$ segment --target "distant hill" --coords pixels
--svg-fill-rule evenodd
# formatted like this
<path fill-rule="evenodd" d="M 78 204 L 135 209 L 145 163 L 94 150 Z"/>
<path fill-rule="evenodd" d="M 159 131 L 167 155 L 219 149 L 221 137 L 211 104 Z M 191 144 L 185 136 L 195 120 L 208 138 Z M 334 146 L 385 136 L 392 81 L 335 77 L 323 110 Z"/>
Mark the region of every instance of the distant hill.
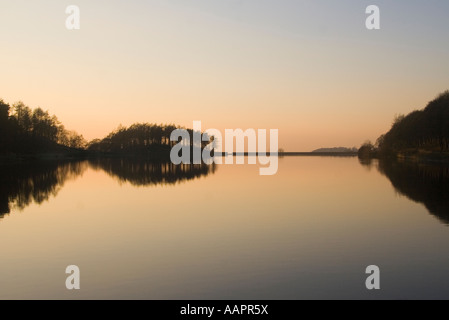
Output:
<path fill-rule="evenodd" d="M 311 151 L 314 153 L 344 153 L 353 152 L 357 152 L 358 150 L 359 149 L 355 148 L 337 147 L 332 147 L 334 148 L 322 148 Z"/>

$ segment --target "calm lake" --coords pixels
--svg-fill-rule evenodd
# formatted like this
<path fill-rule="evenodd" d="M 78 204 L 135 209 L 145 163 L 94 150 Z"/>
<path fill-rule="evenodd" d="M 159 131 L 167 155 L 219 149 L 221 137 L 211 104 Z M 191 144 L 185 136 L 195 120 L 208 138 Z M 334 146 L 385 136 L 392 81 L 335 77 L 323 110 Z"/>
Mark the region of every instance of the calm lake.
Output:
<path fill-rule="evenodd" d="M 356 157 L 285 157 L 279 159 L 279 170 L 275 176 L 260 176 L 258 165 L 177 166 L 121 159 L 58 163 L 46 162 L 38 166 L 0 166 L 0 299 L 310 299 L 449 298 L 449 171 L 447 167 L 374 161 L 362 165 Z M 77 265 L 81 272 L 81 289 L 68 291 L 65 286 L 67 265 Z M 365 288 L 365 268 L 376 264 L 380 269 L 380 290 L 370 291 Z"/>

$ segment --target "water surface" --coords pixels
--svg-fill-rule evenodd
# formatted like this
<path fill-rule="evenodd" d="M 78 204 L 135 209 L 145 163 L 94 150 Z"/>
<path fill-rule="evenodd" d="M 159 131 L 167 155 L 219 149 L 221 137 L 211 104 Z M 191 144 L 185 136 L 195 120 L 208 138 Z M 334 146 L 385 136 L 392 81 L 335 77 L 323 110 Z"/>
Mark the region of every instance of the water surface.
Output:
<path fill-rule="evenodd" d="M 386 162 L 361 163 L 354 157 L 286 157 L 280 159 L 278 173 L 273 176 L 259 176 L 259 167 L 254 165 L 180 166 L 118 159 L 14 166 L 1 166 L 0 171 L 0 299 L 88 298 L 117 299 L 236 299 L 387 298 L 449 298 L 449 172 L 446 167 Z M 73 264 L 79 266 L 81 273 L 81 290 L 71 292 L 65 288 L 65 267 Z M 368 291 L 365 286 L 365 268 L 373 263 L 381 269 L 381 291 Z"/>

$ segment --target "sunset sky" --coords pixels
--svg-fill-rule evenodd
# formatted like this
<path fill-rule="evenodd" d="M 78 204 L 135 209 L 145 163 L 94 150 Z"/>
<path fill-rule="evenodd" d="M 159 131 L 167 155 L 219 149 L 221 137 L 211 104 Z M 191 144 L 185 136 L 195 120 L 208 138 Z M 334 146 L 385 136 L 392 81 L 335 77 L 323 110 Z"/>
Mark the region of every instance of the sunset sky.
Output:
<path fill-rule="evenodd" d="M 56 115 L 65 126 L 82 134 L 89 140 L 103 137 L 120 124 L 129 125 L 135 122 L 170 123 L 191 127 L 194 120 L 201 120 L 204 128 L 279 129 L 279 146 L 288 151 L 310 151 L 319 147 L 358 146 L 367 139 L 375 140 L 380 134 L 388 130 L 395 115 L 422 108 L 439 93 L 449 88 L 449 2 L 445 0 L 416 1 L 306 0 L 134 0 L 122 1 L 0 0 L 0 97 L 10 104 L 20 100 L 31 107 L 41 107 Z M 365 8 L 372 4 L 379 5 L 381 12 L 381 30 L 367 30 L 365 26 Z M 65 26 L 67 5 L 78 5 L 81 11 L 81 29 L 69 31 Z"/>

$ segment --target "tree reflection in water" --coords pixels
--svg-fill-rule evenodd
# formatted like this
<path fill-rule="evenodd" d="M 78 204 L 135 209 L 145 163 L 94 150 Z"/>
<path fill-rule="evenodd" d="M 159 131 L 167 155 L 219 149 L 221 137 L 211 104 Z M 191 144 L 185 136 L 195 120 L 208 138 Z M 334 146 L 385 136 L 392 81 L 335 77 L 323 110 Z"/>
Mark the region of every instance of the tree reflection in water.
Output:
<path fill-rule="evenodd" d="M 215 164 L 210 165 L 204 164 L 192 165 L 175 165 L 169 162 L 151 162 L 139 159 L 103 159 L 99 160 L 90 160 L 89 163 L 95 169 L 101 169 L 111 176 L 117 178 L 120 183 L 128 182 L 135 186 L 143 186 L 165 184 L 174 184 L 179 182 L 183 182 L 204 176 L 215 172 L 216 168 Z"/>
<path fill-rule="evenodd" d="M 214 173 L 216 169 L 216 165 L 176 165 L 166 162 L 153 162 L 135 159 L 97 159 L 86 161 L 67 161 L 63 162 L 45 161 L 31 164 L 11 165 L 0 166 L 0 218 L 10 213 L 12 209 L 21 210 L 33 203 L 41 204 L 57 194 L 68 180 L 81 176 L 90 167 L 96 170 L 103 170 L 109 175 L 117 178 L 120 183 L 128 182 L 135 186 L 144 186 L 166 184 L 174 184 L 187 181 Z"/>
<path fill-rule="evenodd" d="M 55 162 L 51 161 L 45 162 L 46 161 L 32 164 L 10 165 L 0 166 L 0 219 L 4 215 L 10 213 L 12 207 L 21 210 L 32 203 L 40 204 L 48 200 L 52 196 L 56 196 L 59 191 L 67 180 L 73 179 L 83 174 L 88 165 L 86 161 L 68 162 Z"/>
<path fill-rule="evenodd" d="M 401 161 L 390 159 L 380 159 L 377 163 L 377 168 L 381 174 L 385 175 L 391 182 L 396 191 L 411 200 L 423 204 L 431 214 L 437 217 L 444 224 L 449 225 L 449 166 L 442 164 L 405 161 Z M 360 163 L 365 166 L 372 165 L 365 162 Z"/>

